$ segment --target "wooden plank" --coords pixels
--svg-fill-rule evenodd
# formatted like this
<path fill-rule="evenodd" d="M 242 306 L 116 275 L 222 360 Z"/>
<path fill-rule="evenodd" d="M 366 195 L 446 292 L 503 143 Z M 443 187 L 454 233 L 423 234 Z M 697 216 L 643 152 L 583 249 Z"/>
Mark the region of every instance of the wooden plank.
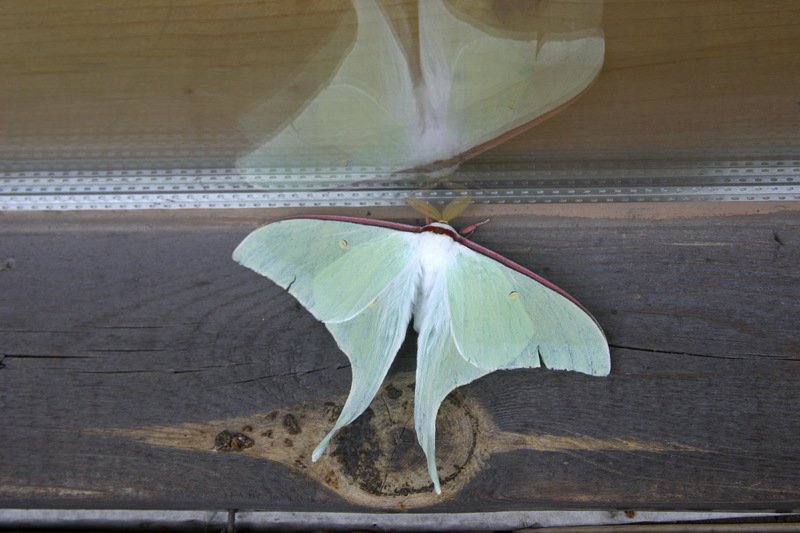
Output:
<path fill-rule="evenodd" d="M 596 83 L 571 108 L 494 150 L 509 155 L 531 154 L 533 159 L 571 156 L 628 160 L 637 158 L 794 157 L 798 151 L 797 99 L 792 88 L 800 84 L 800 49 L 795 45 L 800 37 L 800 5 L 790 1 L 769 4 L 742 0 L 724 0 L 720 2 L 611 0 L 604 2 L 604 27 L 606 38 L 606 63 Z"/>
<path fill-rule="evenodd" d="M 443 512 L 556 508 L 793 509 L 800 505 L 798 428 L 800 363 L 797 347 L 800 250 L 800 211 L 789 206 L 765 208 L 750 203 L 750 213 L 710 216 L 658 217 L 589 216 L 496 216 L 473 239 L 542 274 L 580 299 L 602 323 L 612 347 L 612 374 L 607 379 L 540 370 L 499 371 L 455 392 L 444 404 L 438 423 L 439 456 L 445 482 L 442 497 L 432 494 L 410 424 L 409 402 L 415 356 L 410 336 L 371 410 L 340 436 L 319 464 L 309 462 L 310 451 L 331 425 L 331 417 L 348 392 L 350 375 L 346 360 L 323 327 L 282 290 L 230 260 L 231 249 L 264 218 L 262 213 L 134 214 L 92 215 L 75 224 L 75 214 L 3 215 L 0 325 L 3 341 L 0 374 L 1 437 L 7 443 L 0 461 L 0 505 L 28 507 L 232 508 L 317 511 L 419 509 Z M 213 452 L 215 440 L 225 430 L 246 435 L 253 445 L 230 453 Z"/>
<path fill-rule="evenodd" d="M 172 157 L 236 159 L 289 120 L 327 83 L 354 39 L 357 22 L 349 0 L 297 2 L 244 2 L 232 0 L 183 0 L 179 2 L 114 0 L 99 5 L 93 1 L 6 0 L 0 8 L 0 25 L 7 30 L 0 52 L 0 79 L 8 89 L 0 103 L 0 159 L 48 161 L 55 158 L 109 165 L 118 157 L 149 158 L 148 164 L 167 164 Z M 695 2 L 691 0 L 606 0 L 602 25 L 606 36 L 606 63 L 596 83 L 571 108 L 495 150 L 505 157 L 524 155 L 531 158 L 788 157 L 799 152 L 796 87 L 800 84 L 800 10 L 795 0 Z M 396 30 L 406 42 L 414 40 L 415 1 L 383 0 Z M 514 2 L 507 2 L 507 20 L 500 18 L 494 25 L 515 28 Z M 458 14 L 481 2 L 449 1 L 448 5 Z M 503 9 L 481 11 L 501 18 Z"/>

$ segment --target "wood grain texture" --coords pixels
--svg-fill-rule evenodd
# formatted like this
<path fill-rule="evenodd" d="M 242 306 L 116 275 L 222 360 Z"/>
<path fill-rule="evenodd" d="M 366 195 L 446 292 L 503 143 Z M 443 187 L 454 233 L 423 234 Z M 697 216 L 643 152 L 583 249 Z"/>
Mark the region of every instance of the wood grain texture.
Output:
<path fill-rule="evenodd" d="M 230 260 L 231 251 L 264 216 L 217 217 L 197 212 L 192 220 L 142 214 L 115 224 L 113 214 L 82 225 L 58 224 L 67 217 L 54 213 L 39 214 L 39 223 L 3 214 L 0 322 L 3 358 L 0 362 L 0 437 L 6 444 L 0 460 L 0 505 L 32 507 L 237 508 L 317 511 L 374 508 L 456 511 L 562 508 L 791 509 L 800 506 L 798 313 L 800 261 L 800 211 L 789 209 L 715 217 L 641 218 L 500 215 L 473 235 L 474 240 L 545 276 L 581 300 L 602 323 L 612 347 L 612 374 L 605 378 L 542 370 L 496 372 L 460 389 L 445 404 L 439 420 L 441 457 L 452 458 L 440 498 L 414 474 L 423 456 L 414 442 L 407 402 L 415 360 L 413 338 L 409 338 L 369 412 L 338 438 L 320 464 L 307 459 L 347 394 L 351 371 L 326 330 L 281 289 Z M 213 452 L 216 437 L 225 430 L 252 438 L 253 445 L 230 453 Z"/>
<path fill-rule="evenodd" d="M 5 88 L 0 103 L 0 156 L 7 164 L 30 161 L 44 167 L 52 160 L 105 168 L 128 158 L 147 166 L 173 164 L 175 158 L 233 162 L 286 124 L 330 79 L 354 39 L 357 22 L 350 1 L 261 1 L 215 0 L 147 1 L 115 0 L 98 4 L 92 1 L 6 0 L 0 8 L 0 24 L 5 29 L 0 50 L 0 79 Z M 800 6 L 793 0 L 764 1 L 606 0 L 602 22 L 606 37 L 606 62 L 597 82 L 571 108 L 492 151 L 503 157 L 552 158 L 787 157 L 798 153 L 800 116 L 796 88 L 800 83 Z M 504 9 L 489 9 L 479 0 L 448 1 L 454 12 L 496 17 L 495 26 L 517 29 L 526 0 L 503 2 Z M 416 9 L 413 0 L 383 0 L 398 36 L 413 53 Z"/>
<path fill-rule="evenodd" d="M 582 98 L 564 112 L 495 149 L 498 153 L 519 156 L 530 152 L 532 159 L 562 156 L 617 159 L 746 157 L 795 156 L 800 142 L 795 133 L 800 125 L 800 109 L 794 88 L 800 83 L 800 50 L 795 44 L 800 37 L 800 5 L 793 2 L 752 2 L 745 0 L 724 0 L 719 2 L 608 0 L 604 4 L 604 27 L 606 38 L 606 63 L 596 83 Z"/>

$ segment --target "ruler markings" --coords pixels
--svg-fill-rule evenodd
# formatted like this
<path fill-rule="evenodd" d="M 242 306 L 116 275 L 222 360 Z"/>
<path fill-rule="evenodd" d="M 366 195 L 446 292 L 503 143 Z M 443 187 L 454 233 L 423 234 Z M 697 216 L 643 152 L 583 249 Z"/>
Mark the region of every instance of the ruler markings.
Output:
<path fill-rule="evenodd" d="M 386 173 L 376 168 L 321 168 L 296 170 L 211 168 L 207 169 L 169 169 L 92 171 L 0 172 L 0 210 L 206 209 L 211 208 L 383 206 L 404 205 L 404 198 L 410 195 L 441 202 L 466 192 L 452 189 L 425 189 L 429 181 L 418 181 L 407 175 Z M 477 165 L 478 170 L 460 172 L 449 179 L 457 184 L 459 179 L 469 179 L 470 191 L 476 203 L 492 204 L 625 203 L 646 202 L 793 201 L 800 200 L 800 164 L 793 160 L 717 161 L 691 165 L 685 163 L 625 165 L 621 167 L 580 165 L 576 168 L 525 168 L 521 165 Z"/>

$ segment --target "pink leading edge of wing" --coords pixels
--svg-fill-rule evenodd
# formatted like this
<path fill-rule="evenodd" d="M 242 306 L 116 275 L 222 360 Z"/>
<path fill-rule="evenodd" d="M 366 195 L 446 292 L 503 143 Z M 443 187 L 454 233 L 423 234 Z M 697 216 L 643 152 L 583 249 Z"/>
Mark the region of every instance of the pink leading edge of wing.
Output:
<path fill-rule="evenodd" d="M 558 286 L 520 265 L 495 252 L 473 242 L 456 232 L 436 231 L 440 234 L 446 234 L 459 243 L 522 274 L 541 284 L 568 299 L 582 310 L 600 327 L 599 323 L 594 317 L 580 302 Z M 375 226 L 415 233 L 420 233 L 424 231 L 431 231 L 430 227 L 439 228 L 435 226 L 427 226 L 423 227 L 391 222 L 364 218 L 332 215 L 318 215 L 304 216 L 300 215 L 286 218 L 280 220 L 303 219 L 331 220 Z"/>
<path fill-rule="evenodd" d="M 422 227 L 404 224 L 385 221 L 354 217 L 331 215 L 298 215 L 277 220 L 307 219 L 328 220 L 347 222 L 382 227 L 415 233 L 420 233 L 423 229 Z"/>

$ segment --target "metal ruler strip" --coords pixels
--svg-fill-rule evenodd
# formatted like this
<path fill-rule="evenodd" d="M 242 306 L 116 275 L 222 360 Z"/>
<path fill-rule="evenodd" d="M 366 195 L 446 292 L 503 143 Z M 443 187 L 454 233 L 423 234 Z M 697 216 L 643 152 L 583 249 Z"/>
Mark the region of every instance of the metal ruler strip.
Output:
<path fill-rule="evenodd" d="M 450 189 L 426 190 L 427 181 L 417 181 L 401 174 L 387 174 L 376 168 L 342 169 L 306 169 L 302 172 L 279 169 L 176 169 L 42 172 L 33 171 L 0 173 L 0 211 L 44 210 L 177 209 L 301 207 L 378 206 L 404 205 L 404 198 L 412 194 L 433 201 L 444 201 L 464 192 Z M 476 203 L 523 204 L 662 202 L 800 201 L 800 161 L 771 160 L 766 161 L 720 161 L 691 166 L 684 164 L 625 164 L 622 168 L 582 165 L 572 168 L 525 168 L 521 165 L 471 165 L 448 179 L 452 182 L 465 181 Z"/>

